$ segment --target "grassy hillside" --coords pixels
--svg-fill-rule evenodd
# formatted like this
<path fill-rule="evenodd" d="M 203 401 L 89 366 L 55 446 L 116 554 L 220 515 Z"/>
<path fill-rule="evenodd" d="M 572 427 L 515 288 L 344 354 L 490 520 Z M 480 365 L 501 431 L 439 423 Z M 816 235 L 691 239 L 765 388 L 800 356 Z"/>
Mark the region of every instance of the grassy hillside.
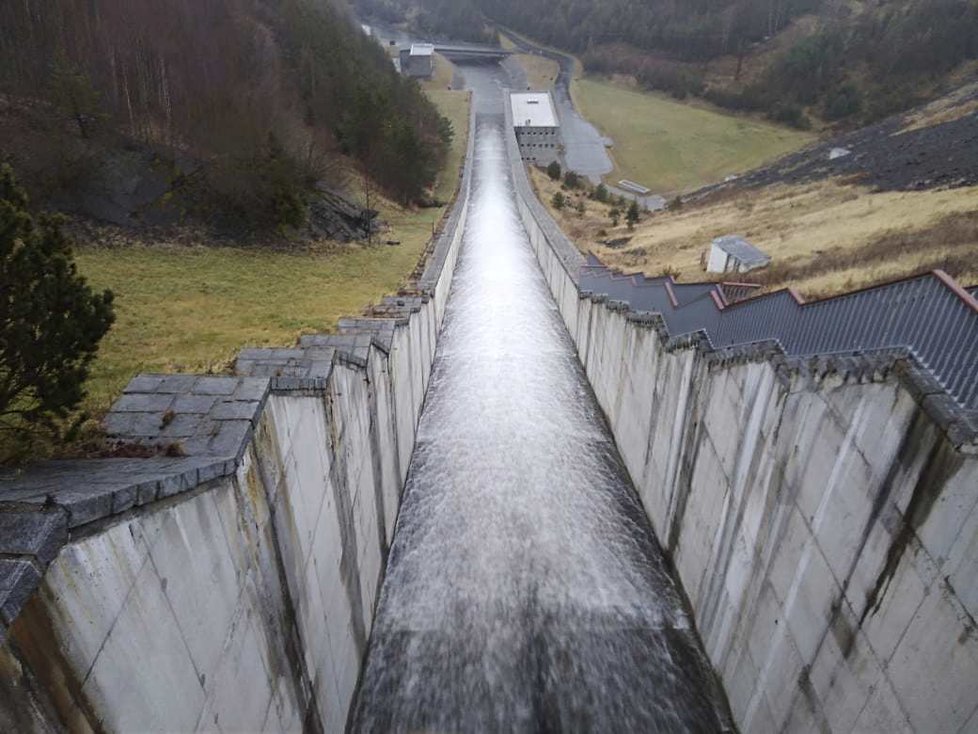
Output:
<path fill-rule="evenodd" d="M 574 82 L 574 97 L 583 114 L 616 143 L 611 152 L 616 167 L 609 180 L 630 179 L 641 183 L 658 193 L 674 192 L 693 188 L 722 179 L 728 175 L 755 167 L 768 160 L 805 145 L 813 139 L 811 135 L 769 123 L 723 113 L 705 107 L 677 102 L 662 95 L 649 93 L 600 79 L 582 78 Z"/>
<path fill-rule="evenodd" d="M 300 334 L 333 329 L 339 317 L 354 315 L 402 285 L 417 264 L 446 208 L 414 209 L 381 198 L 378 208 L 390 228 L 377 236 L 375 245 L 340 245 L 325 243 L 293 252 L 208 246 L 125 244 L 113 247 L 80 246 L 75 250 L 79 269 L 97 289 L 110 288 L 115 292 L 117 322 L 103 342 L 88 385 L 89 395 L 83 407 L 96 415 L 106 411 L 131 377 L 142 371 L 225 371 L 238 350 L 246 346 L 290 346 Z M 452 120 L 455 132 L 447 162 L 440 174 L 436 196 L 446 202 L 453 196 L 467 143 L 469 106 L 467 92 L 427 91 L 443 115 Z M 394 247 L 382 243 L 388 240 L 400 242 Z"/>
<path fill-rule="evenodd" d="M 720 278 L 703 272 L 702 257 L 714 237 L 738 232 L 772 256 L 772 267 L 736 278 L 761 283 L 765 291 L 791 285 L 808 298 L 833 294 L 937 268 L 945 270 L 965 284 L 978 283 L 978 206 L 978 186 L 941 190 L 875 192 L 868 188 L 832 179 L 800 185 L 776 185 L 715 197 L 698 204 L 687 204 L 680 210 L 646 214 L 632 231 L 623 223 L 613 227 L 609 214 L 611 206 L 587 199 L 583 192 L 563 192 L 571 202 L 558 212 L 549 203 L 560 186 L 535 169 L 531 175 L 540 197 L 582 252 L 594 251 L 607 264 L 630 271 L 640 270 L 650 275 L 669 273 L 685 282 Z M 585 204 L 584 215 L 574 209 L 579 199 Z"/>

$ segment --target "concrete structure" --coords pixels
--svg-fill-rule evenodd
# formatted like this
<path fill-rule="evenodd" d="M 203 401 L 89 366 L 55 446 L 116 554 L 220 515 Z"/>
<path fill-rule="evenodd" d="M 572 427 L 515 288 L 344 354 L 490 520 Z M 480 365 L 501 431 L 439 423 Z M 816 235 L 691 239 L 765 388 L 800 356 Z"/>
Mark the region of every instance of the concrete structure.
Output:
<path fill-rule="evenodd" d="M 427 43 L 414 43 L 407 49 L 402 49 L 399 54 L 401 72 L 406 75 L 417 78 L 430 78 L 433 74 L 433 68 L 435 48 L 433 44 Z"/>
<path fill-rule="evenodd" d="M 623 179 L 618 182 L 619 187 L 633 194 L 636 194 L 640 196 L 648 196 L 651 192 L 651 190 L 644 186 L 633 181 L 625 179 Z"/>
<path fill-rule="evenodd" d="M 510 103 L 513 126 L 523 161 L 541 165 L 546 165 L 559 159 L 561 147 L 560 138 L 560 125 L 551 96 L 549 92 L 519 92 L 510 94 Z"/>
<path fill-rule="evenodd" d="M 338 334 L 307 336 L 293 349 L 245 349 L 237 359 L 235 376 L 144 375 L 134 378 L 107 418 L 107 430 L 119 443 L 160 449 L 148 458 L 52 462 L 3 479 L 0 494 L 0 731 L 343 731 L 358 677 L 423 401 L 466 216 L 469 174 L 466 166 L 461 193 L 411 294 L 386 298 L 367 318 L 341 320 Z"/>
<path fill-rule="evenodd" d="M 764 267 L 770 263 L 771 258 L 739 235 L 730 235 L 713 238 L 707 259 L 706 270 L 710 272 L 720 273 L 727 272 L 745 272 Z"/>
<path fill-rule="evenodd" d="M 132 381 L 107 421 L 119 441 L 161 450 L 148 458 L 53 462 L 0 483 L 0 730 L 341 730 L 356 683 L 425 392 L 467 208 L 468 168 L 461 196 L 412 294 L 388 298 L 368 318 L 344 320 L 338 334 L 306 337 L 296 348 L 245 350 L 233 376 L 143 375 Z M 540 264 L 649 518 L 685 586 L 703 640 L 743 731 L 973 731 L 978 729 L 978 632 L 978 448 L 974 416 L 949 406 L 945 389 L 903 351 L 791 359 L 773 342 L 715 351 L 701 333 L 674 338 L 659 314 L 631 312 L 627 305 L 577 288 L 583 259 L 532 193 L 514 135 L 507 146 L 520 214 Z"/>
<path fill-rule="evenodd" d="M 734 716 L 743 731 L 975 731 L 978 727 L 978 638 L 974 621 L 978 612 L 978 451 L 974 428 L 963 436 L 960 422 L 932 402 L 941 388 L 903 355 L 841 356 L 791 361 L 770 343 L 716 352 L 699 336 L 671 338 L 658 315 L 630 312 L 625 304 L 579 293 L 576 281 L 583 259 L 533 195 L 513 139 L 509 151 L 521 215 L 557 303 L 657 535 L 672 556 L 691 603 L 701 637 L 725 685 Z"/>

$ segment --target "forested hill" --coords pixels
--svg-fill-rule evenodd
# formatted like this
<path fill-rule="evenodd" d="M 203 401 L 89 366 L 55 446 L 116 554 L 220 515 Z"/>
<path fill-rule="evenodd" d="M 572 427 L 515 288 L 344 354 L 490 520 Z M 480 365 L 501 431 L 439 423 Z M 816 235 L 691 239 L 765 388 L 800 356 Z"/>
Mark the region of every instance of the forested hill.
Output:
<path fill-rule="evenodd" d="M 577 53 L 590 71 L 632 74 L 646 87 L 670 92 L 676 96 L 699 95 L 730 108 L 763 110 L 788 123 L 804 126 L 809 116 L 856 126 L 905 109 L 946 91 L 978 61 L 978 0 L 680 0 L 453 0 L 457 9 L 445 20 L 456 26 L 467 11 L 470 25 L 480 28 L 485 17 L 552 46 Z M 436 6 L 444 0 L 360 0 L 414 7 Z"/>
<path fill-rule="evenodd" d="M 259 228 L 302 224 L 313 187 L 340 185 L 342 171 L 359 168 L 393 197 L 407 202 L 421 197 L 441 166 L 451 134 L 450 127 L 413 81 L 399 77 L 382 48 L 361 32 L 344 0 L 24 0 L 0 3 L 0 161 L 7 160 L 38 197 L 58 201 L 96 195 L 92 186 L 112 187 L 113 195 L 140 198 L 126 180 L 163 192 L 157 206 Z M 151 161 L 154 175 L 146 175 L 145 161 Z"/>

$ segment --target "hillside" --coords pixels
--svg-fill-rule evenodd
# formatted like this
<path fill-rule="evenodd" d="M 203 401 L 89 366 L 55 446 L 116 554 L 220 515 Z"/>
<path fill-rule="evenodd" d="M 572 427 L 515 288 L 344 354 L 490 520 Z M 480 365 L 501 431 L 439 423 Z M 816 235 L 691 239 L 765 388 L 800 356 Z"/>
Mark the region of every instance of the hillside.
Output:
<path fill-rule="evenodd" d="M 366 176 L 392 198 L 405 203 L 425 198 L 444 160 L 452 134 L 450 125 L 414 83 L 397 75 L 382 49 L 359 30 L 342 0 L 203 0 L 199 2 L 94 0 L 54 0 L 44 3 L 3 3 L 0 11 L 0 160 L 10 161 L 36 202 L 122 225 L 169 224 L 192 219 L 239 239 L 263 230 L 282 231 L 312 226 L 314 236 L 352 235 L 338 226 L 337 215 L 355 230 L 363 212 L 347 208 L 334 197 L 352 172 Z"/>
<path fill-rule="evenodd" d="M 939 268 L 968 286 L 978 282 L 978 85 L 972 84 L 923 107 L 809 147 L 729 181 L 701 189 L 663 211 L 643 215 L 634 229 L 625 225 L 621 202 L 596 202 L 587 190 L 569 190 L 534 169 L 533 180 L 541 197 L 583 252 L 594 252 L 609 265 L 653 275 L 671 273 L 684 282 L 720 278 L 704 272 L 702 257 L 713 237 L 740 233 L 773 258 L 768 268 L 736 276 L 737 280 L 758 283 L 764 291 L 791 286 L 807 297 L 828 295 Z M 553 197 L 559 190 L 569 202 L 558 210 L 553 207 Z"/>
<path fill-rule="evenodd" d="M 731 109 L 761 111 L 778 121 L 804 128 L 825 123 L 851 127 L 867 124 L 942 95 L 975 74 L 978 57 L 978 4 L 973 0 L 886 0 L 880 2 L 817 0 L 720 0 L 685 3 L 660 0 L 458 0 L 451 14 L 430 13 L 432 20 L 446 19 L 434 30 L 449 34 L 467 26 L 481 28 L 485 18 L 547 44 L 579 55 L 588 73 L 632 75 L 645 88 L 666 92 L 680 98 L 699 96 Z M 388 8 L 436 6 L 442 0 L 384 0 Z"/>

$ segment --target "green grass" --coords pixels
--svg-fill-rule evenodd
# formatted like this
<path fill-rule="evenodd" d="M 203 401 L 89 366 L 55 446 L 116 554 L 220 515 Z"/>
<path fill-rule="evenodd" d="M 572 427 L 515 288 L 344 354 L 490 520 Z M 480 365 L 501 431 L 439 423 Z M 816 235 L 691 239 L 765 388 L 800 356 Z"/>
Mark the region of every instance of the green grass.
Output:
<path fill-rule="evenodd" d="M 613 183 L 623 178 L 634 180 L 661 194 L 687 190 L 721 180 L 728 175 L 744 171 L 805 145 L 814 139 L 813 135 L 745 117 L 725 114 L 703 106 L 680 103 L 661 95 L 634 90 L 611 82 L 590 78 L 575 79 L 573 94 L 583 115 L 615 142 L 611 152 L 616 168 L 607 178 Z"/>
<path fill-rule="evenodd" d="M 80 247 L 75 251 L 79 269 L 96 289 L 111 288 L 116 296 L 117 321 L 102 343 L 89 382 L 85 408 L 96 414 L 106 411 L 130 378 L 140 372 L 189 372 L 224 371 L 239 349 L 245 346 L 283 346 L 292 344 L 300 333 L 332 329 L 341 316 L 358 314 L 364 306 L 397 289 L 416 264 L 430 233 L 432 212 L 409 215 L 391 235 L 401 239 L 402 245 L 344 246 L 325 252 L 295 254 L 230 248 L 152 245 L 115 248 Z"/>
<path fill-rule="evenodd" d="M 450 120 L 455 134 L 445 167 L 434 188 L 434 195 L 437 200 L 446 202 L 452 199 L 458 184 L 458 173 L 461 168 L 466 151 L 470 108 L 469 92 L 427 88 L 425 93 L 438 107 L 442 114 Z"/>

